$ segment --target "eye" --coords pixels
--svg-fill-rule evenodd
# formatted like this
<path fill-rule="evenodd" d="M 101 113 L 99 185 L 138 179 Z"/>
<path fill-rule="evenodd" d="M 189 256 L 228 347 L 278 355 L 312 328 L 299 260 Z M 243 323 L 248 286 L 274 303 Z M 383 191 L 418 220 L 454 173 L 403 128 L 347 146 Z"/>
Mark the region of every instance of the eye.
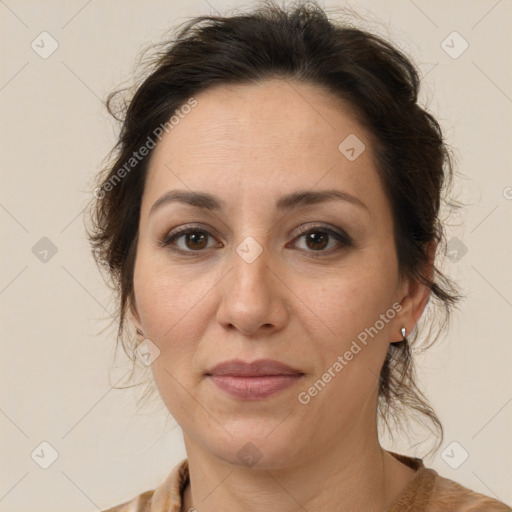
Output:
<path fill-rule="evenodd" d="M 320 253 L 324 253 L 329 254 L 337 251 L 344 247 L 352 245 L 352 241 L 346 233 L 342 232 L 338 232 L 322 226 L 313 226 L 307 231 L 295 239 L 297 240 L 304 239 L 305 252 Z"/>
<path fill-rule="evenodd" d="M 222 247 L 223 245 L 219 243 L 208 246 L 208 239 L 212 237 L 208 231 L 200 229 L 196 227 L 188 227 L 175 232 L 171 232 L 162 240 L 157 243 L 160 245 L 166 247 L 175 252 L 182 253 L 189 253 L 200 252 L 212 247 Z"/>
<path fill-rule="evenodd" d="M 213 236 L 207 231 L 198 227 L 186 227 L 176 231 L 172 231 L 166 235 L 164 239 L 157 242 L 160 246 L 165 247 L 176 253 L 189 255 L 197 255 L 201 252 L 213 247 L 222 248 L 223 244 L 219 242 L 208 245 L 209 239 L 213 239 Z M 342 231 L 338 232 L 323 226 L 313 226 L 294 239 L 297 240 L 303 239 L 306 247 L 301 249 L 314 255 L 320 255 L 323 253 L 327 255 L 352 245 L 352 241 L 350 237 Z"/>

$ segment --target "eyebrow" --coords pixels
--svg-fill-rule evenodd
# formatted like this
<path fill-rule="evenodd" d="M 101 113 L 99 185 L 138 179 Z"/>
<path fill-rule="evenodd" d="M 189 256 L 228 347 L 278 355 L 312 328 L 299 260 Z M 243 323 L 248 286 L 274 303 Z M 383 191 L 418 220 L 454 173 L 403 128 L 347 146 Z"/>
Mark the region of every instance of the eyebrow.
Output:
<path fill-rule="evenodd" d="M 360 199 L 355 196 L 343 191 L 334 189 L 326 189 L 328 190 L 311 191 L 307 190 L 294 192 L 283 196 L 276 202 L 276 209 L 280 211 L 296 209 L 305 206 L 314 205 L 328 201 L 339 200 L 345 201 L 357 206 L 368 211 L 368 207 Z M 187 204 L 202 209 L 214 212 L 220 212 L 225 208 L 226 204 L 224 201 L 208 193 L 182 190 L 174 190 L 167 192 L 154 202 L 148 215 L 151 215 L 158 209 L 167 204 L 177 202 Z"/>

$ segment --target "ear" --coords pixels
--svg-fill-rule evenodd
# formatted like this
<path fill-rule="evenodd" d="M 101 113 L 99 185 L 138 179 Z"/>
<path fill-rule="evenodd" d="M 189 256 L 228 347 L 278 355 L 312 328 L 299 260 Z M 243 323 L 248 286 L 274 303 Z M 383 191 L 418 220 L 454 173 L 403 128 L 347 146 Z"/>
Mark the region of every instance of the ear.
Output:
<path fill-rule="evenodd" d="M 137 310 L 137 308 L 135 298 L 129 297 L 128 300 L 128 308 L 127 308 L 130 314 L 131 323 L 132 322 L 136 329 L 140 329 L 142 331 L 140 316 Z"/>
<path fill-rule="evenodd" d="M 412 277 L 403 282 L 400 292 L 400 301 L 401 309 L 399 313 L 395 318 L 391 342 L 397 342 L 402 340 L 401 328 L 406 328 L 406 336 L 413 330 L 421 317 L 427 305 L 431 292 L 430 288 Z M 428 260 L 423 274 L 431 280 L 433 276 L 433 272 L 435 253 L 437 244 L 433 242 L 429 245 L 428 252 Z"/>

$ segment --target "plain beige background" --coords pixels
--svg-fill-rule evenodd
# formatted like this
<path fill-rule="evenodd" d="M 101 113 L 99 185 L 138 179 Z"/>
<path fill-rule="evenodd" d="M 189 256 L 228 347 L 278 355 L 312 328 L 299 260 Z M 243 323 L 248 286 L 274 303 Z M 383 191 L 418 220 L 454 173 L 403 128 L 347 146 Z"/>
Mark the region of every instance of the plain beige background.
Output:
<path fill-rule="evenodd" d="M 105 509 L 158 485 L 185 455 L 180 429 L 160 403 L 135 416 L 135 393 L 111 388 L 129 367 L 120 355 L 114 363 L 114 328 L 97 335 L 114 307 L 90 254 L 83 227 L 82 211 L 91 194 L 91 179 L 115 140 L 115 128 L 100 102 L 114 88 L 130 77 L 142 46 L 159 40 L 167 29 L 189 16 L 220 12 L 242 3 L 223 0 L 166 1 L 74 0 L 69 2 L 0 0 L 2 59 L 0 78 L 2 188 L 0 198 L 2 252 L 0 288 L 2 341 L 0 415 L 2 470 L 0 481 L 0 511 L 26 512 L 32 509 L 82 512 Z M 468 487 L 512 504 L 512 380 L 510 369 L 512 350 L 512 278 L 511 265 L 512 177 L 510 171 L 510 146 L 512 138 L 511 0 L 440 1 L 408 0 L 350 2 L 355 10 L 372 21 L 366 26 L 389 37 L 416 60 L 424 77 L 423 99 L 440 119 L 448 140 L 457 150 L 459 172 L 464 176 L 457 183 L 458 194 L 468 205 L 457 225 L 450 228 L 451 256 L 445 269 L 459 280 L 467 296 L 448 333 L 427 354 L 418 358 L 420 383 L 444 424 L 446 437 L 441 450 L 424 464 Z M 422 448 L 400 439 L 386 446 L 410 455 L 422 455 Z M 59 453 L 57 459 L 45 470 L 35 460 L 51 459 L 52 449 Z M 445 460 L 461 459 L 464 449 L 470 456 L 455 470 Z M 52 50 L 53 39 L 59 46 L 47 59 L 40 54 Z M 327 7 L 346 5 L 342 2 L 326 2 Z"/>

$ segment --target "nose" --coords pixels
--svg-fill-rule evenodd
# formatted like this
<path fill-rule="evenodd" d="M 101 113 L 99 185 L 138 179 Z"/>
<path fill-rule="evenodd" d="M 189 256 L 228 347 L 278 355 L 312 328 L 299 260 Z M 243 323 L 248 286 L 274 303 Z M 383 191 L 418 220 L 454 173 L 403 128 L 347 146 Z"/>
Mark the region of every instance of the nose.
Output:
<path fill-rule="evenodd" d="M 276 261 L 272 261 L 270 250 L 261 246 L 264 250 L 253 260 L 244 256 L 243 247 L 239 247 L 239 252 L 233 251 L 231 270 L 223 280 L 220 288 L 221 300 L 217 314 L 217 321 L 226 329 L 238 331 L 246 336 L 257 336 L 261 334 L 267 335 L 284 327 L 288 321 L 289 309 L 288 301 L 290 292 L 279 275 L 279 270 Z"/>

